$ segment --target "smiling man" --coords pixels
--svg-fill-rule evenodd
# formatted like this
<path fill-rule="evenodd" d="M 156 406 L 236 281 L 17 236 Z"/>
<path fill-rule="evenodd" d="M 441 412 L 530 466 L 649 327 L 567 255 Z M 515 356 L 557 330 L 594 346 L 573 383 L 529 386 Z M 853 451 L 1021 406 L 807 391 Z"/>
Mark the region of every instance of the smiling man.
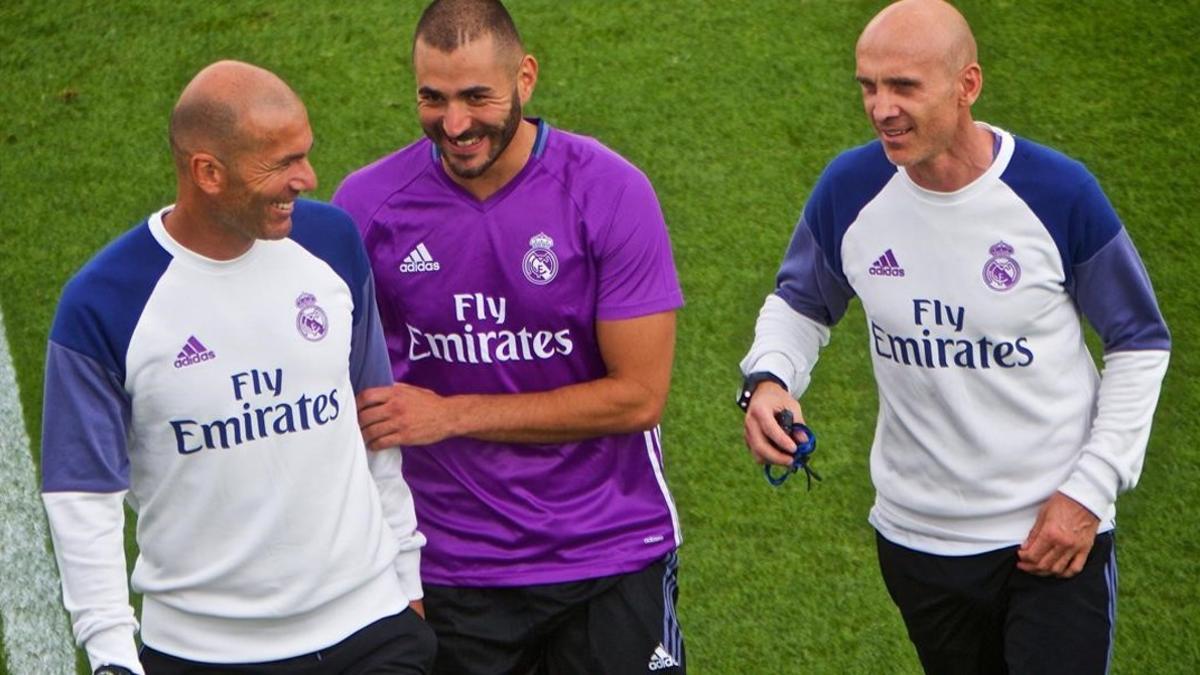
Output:
<path fill-rule="evenodd" d="M 788 409 L 796 416 L 820 349 L 855 295 L 862 301 L 880 401 L 870 465 L 877 496 L 871 512 L 882 574 L 926 670 L 932 673 L 1101 673 L 1107 668 L 1116 616 L 1115 502 L 1139 477 L 1153 414 L 1169 357 L 1170 339 L 1145 270 L 1128 234 L 1095 180 L 1079 162 L 971 117 L 984 80 L 970 27 L 954 8 L 939 0 L 905 0 L 885 8 L 865 28 L 856 46 L 856 77 L 876 141 L 843 153 L 827 167 L 808 200 L 770 295 L 760 311 L 754 343 L 742 363 L 745 441 L 758 463 L 789 464 L 797 444 L 775 422 L 775 414 Z M 1080 311 L 1104 341 L 1104 370 L 1098 374 L 1083 338 Z"/>
<path fill-rule="evenodd" d="M 391 381 L 370 270 L 352 222 L 337 208 L 297 198 L 317 185 L 308 157 L 314 139 L 303 103 L 277 75 L 248 64 L 226 61 L 207 66 L 187 85 L 171 115 L 170 138 L 177 175 L 177 200 L 106 247 L 65 287 L 52 328 L 46 366 L 43 447 L 43 495 L 75 635 L 97 673 L 423 673 L 432 665 L 435 637 L 420 617 L 419 534 L 396 448 L 367 455 L 352 400 L 357 391 Z M 136 623 L 127 593 L 123 530 L 125 502 L 137 512 L 138 557 L 130 582 L 143 596 L 140 655 L 135 644 Z"/>
<path fill-rule="evenodd" d="M 380 310 L 397 384 L 364 392 L 358 399 L 363 430 L 371 446 L 404 444 L 406 473 L 428 543 L 422 562 L 428 617 L 439 637 L 438 673 L 599 673 L 682 672 L 683 644 L 675 617 L 675 552 L 681 533 L 664 475 L 659 420 L 670 384 L 676 310 L 682 303 L 663 216 L 649 181 L 635 167 L 593 139 L 565 132 L 521 113 L 537 84 L 538 64 L 524 49 L 508 11 L 495 0 L 441 0 L 428 6 L 416 28 L 413 51 L 418 113 L 426 137 L 349 176 L 333 198 L 357 220 L 379 285 Z"/>

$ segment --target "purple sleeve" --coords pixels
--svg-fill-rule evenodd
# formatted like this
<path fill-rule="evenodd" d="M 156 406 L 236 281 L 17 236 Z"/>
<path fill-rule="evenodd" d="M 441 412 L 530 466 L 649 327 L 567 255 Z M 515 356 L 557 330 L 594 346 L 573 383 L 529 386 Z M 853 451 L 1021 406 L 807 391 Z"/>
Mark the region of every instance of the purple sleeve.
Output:
<path fill-rule="evenodd" d="M 359 313 L 359 318 L 352 327 L 350 359 L 350 373 L 352 386 L 356 394 L 367 388 L 393 384 L 393 377 L 376 303 L 373 276 L 368 274 L 355 302 L 360 303 L 364 310 Z"/>
<path fill-rule="evenodd" d="M 785 301 L 792 309 L 810 319 L 826 326 L 833 326 L 844 314 L 854 293 L 844 278 L 838 275 L 827 262 L 827 256 L 810 228 L 806 214 L 797 226 L 777 276 L 777 287 L 774 293 Z"/>
<path fill-rule="evenodd" d="M 51 341 L 48 347 L 45 378 L 42 445 L 43 492 L 90 492 L 107 493 L 125 490 L 129 488 L 129 463 L 125 436 L 131 420 L 131 402 L 116 374 L 106 369 L 96 360 Z"/>
<path fill-rule="evenodd" d="M 601 320 L 627 319 L 675 309 L 683 303 L 665 222 L 652 186 L 643 174 L 637 173 L 617 196 L 609 224 L 597 243 L 596 260 L 599 277 L 597 318 Z"/>
<path fill-rule="evenodd" d="M 1103 340 L 1105 353 L 1140 350 L 1169 350 L 1171 341 L 1169 333 L 1156 301 L 1149 277 L 1137 252 L 1126 231 L 1122 229 L 1086 261 L 1074 265 L 1071 293 L 1084 315 Z"/>

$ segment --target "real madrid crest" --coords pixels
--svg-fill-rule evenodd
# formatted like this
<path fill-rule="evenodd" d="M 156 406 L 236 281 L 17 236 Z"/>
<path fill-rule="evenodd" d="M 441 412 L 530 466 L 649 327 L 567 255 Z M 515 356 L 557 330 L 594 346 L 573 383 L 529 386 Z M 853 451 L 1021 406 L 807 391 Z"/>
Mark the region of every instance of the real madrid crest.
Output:
<path fill-rule="evenodd" d="M 301 336 L 310 341 L 318 341 L 324 338 L 328 331 L 328 319 L 325 313 L 316 303 L 316 297 L 306 292 L 297 297 L 295 303 L 299 310 L 296 319 L 296 327 Z"/>
<path fill-rule="evenodd" d="M 539 233 L 530 239 L 530 249 L 525 255 L 522 262 L 522 270 L 527 280 L 536 285 L 545 285 L 549 283 L 556 277 L 559 266 L 558 260 L 552 249 L 554 242 L 546 233 Z"/>
<path fill-rule="evenodd" d="M 982 275 L 984 282 L 990 289 L 1000 292 L 1008 291 L 1018 283 L 1021 275 L 1021 269 L 1018 263 L 1012 256 L 1014 248 L 1001 240 L 990 247 L 988 252 L 992 255 L 983 266 Z"/>

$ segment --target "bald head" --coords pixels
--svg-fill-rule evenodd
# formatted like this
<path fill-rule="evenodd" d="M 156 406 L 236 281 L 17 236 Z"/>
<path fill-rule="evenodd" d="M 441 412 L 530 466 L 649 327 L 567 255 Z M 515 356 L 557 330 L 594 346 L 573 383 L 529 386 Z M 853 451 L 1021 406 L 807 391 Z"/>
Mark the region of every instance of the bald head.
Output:
<path fill-rule="evenodd" d="M 171 114 L 169 132 L 172 151 L 178 166 L 186 166 L 189 156 L 198 152 L 207 152 L 226 159 L 253 146 L 260 138 L 249 131 L 256 116 L 303 110 L 303 105 L 299 98 L 283 80 L 269 71 L 250 64 L 234 61 L 220 61 L 201 70 L 184 89 Z"/>
<path fill-rule="evenodd" d="M 486 36 L 493 38 L 499 56 L 511 60 L 515 66 L 526 53 L 519 34 L 511 16 L 499 0 L 434 0 L 423 13 L 418 23 L 414 37 L 414 51 L 418 41 L 445 53 L 450 53 L 462 46 Z"/>
<path fill-rule="evenodd" d="M 884 9 L 872 19 L 861 34 L 855 52 L 869 51 L 904 56 L 915 61 L 938 59 L 943 61 L 949 72 L 954 73 L 977 61 L 977 51 L 975 39 L 965 18 L 950 4 L 941 0 L 901 0 Z"/>

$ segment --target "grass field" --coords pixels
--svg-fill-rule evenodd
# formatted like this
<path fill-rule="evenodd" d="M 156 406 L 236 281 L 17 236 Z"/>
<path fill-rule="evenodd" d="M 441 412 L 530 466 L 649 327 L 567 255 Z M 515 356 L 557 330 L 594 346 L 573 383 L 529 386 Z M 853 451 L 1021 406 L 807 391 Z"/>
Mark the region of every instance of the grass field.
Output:
<path fill-rule="evenodd" d="M 835 332 L 804 402 L 810 422 L 823 433 L 819 464 L 826 481 L 808 494 L 797 481 L 772 491 L 747 457 L 732 397 L 755 316 L 806 197 L 821 169 L 839 150 L 870 138 L 853 77 L 853 42 L 881 1 L 762 0 L 740 4 L 717 0 L 512 0 L 511 8 L 542 73 L 530 111 L 561 127 L 596 136 L 643 168 L 659 190 L 688 303 L 680 315 L 677 365 L 664 427 L 669 476 L 684 523 L 681 612 L 692 673 L 909 673 L 920 669 L 875 566 L 872 532 L 865 519 L 873 494 L 865 468 L 876 408 L 861 311 L 857 304 Z M 166 117 L 181 88 L 200 67 L 219 58 L 240 58 L 268 67 L 286 78 L 307 102 L 317 139 L 313 160 L 324 200 L 347 172 L 419 136 L 407 48 L 422 2 L 220 2 L 4 0 L 0 19 L 0 299 L 29 434 L 36 449 L 41 426 L 41 367 L 49 325 L 61 285 L 96 249 L 173 198 L 174 180 L 165 138 Z M 1140 486 L 1120 500 L 1120 611 L 1114 673 L 1192 673 L 1200 671 L 1200 461 L 1196 348 L 1198 295 L 1193 221 L 1200 208 L 1200 171 L 1196 170 L 1200 2 L 978 0 L 958 3 L 976 30 L 986 82 L 976 117 L 1075 155 L 1097 175 L 1141 250 L 1174 337 L 1174 352 Z M 10 570 L 0 570 L 0 585 L 22 585 Z"/>

